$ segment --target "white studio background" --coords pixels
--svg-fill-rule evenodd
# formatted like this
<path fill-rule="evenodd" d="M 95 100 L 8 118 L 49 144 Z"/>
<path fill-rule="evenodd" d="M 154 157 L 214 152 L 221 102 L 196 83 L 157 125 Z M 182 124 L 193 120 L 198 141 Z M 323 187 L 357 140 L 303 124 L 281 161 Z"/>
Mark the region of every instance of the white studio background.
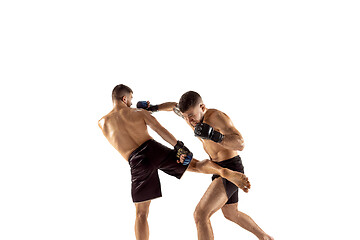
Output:
<path fill-rule="evenodd" d="M 202 95 L 207 107 L 220 109 L 229 115 L 245 139 L 246 147 L 241 154 L 252 188 L 248 194 L 240 193 L 239 209 L 249 215 L 267 232 L 278 240 L 319 239 L 356 239 L 359 211 L 358 177 L 359 147 L 359 69 L 360 60 L 359 5 L 356 1 L 102 1 L 4 1 L 0 2 L 0 104 L 1 108 L 0 193 L 0 240 L 35 239 L 88 239 L 134 239 L 135 209 L 130 196 L 130 177 L 128 164 L 109 144 L 97 126 L 97 121 L 112 109 L 111 92 L 115 84 L 124 83 L 134 90 L 134 103 L 140 100 L 149 100 L 154 104 L 169 101 L 177 101 L 184 92 L 194 89 Z M 196 228 L 192 217 L 195 206 L 210 183 L 211 176 L 187 172 L 181 181 L 161 173 L 163 197 L 152 202 L 149 215 L 150 239 L 196 239 Z M 202 146 L 182 119 L 169 111 L 153 114 L 175 137 L 184 141 L 199 159 L 207 158 Z M 211 218 L 216 239 L 257 239 L 253 235 L 226 220 L 219 211 Z M 154 138 L 165 144 L 163 140 L 151 132 Z"/>

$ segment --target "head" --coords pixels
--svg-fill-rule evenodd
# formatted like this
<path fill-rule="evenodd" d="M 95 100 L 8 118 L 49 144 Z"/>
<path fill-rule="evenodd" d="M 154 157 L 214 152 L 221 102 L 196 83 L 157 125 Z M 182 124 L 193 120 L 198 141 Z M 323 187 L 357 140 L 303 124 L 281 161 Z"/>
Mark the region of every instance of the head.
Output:
<path fill-rule="evenodd" d="M 202 122 L 206 109 L 201 97 L 197 92 L 192 91 L 188 91 L 182 95 L 179 101 L 179 108 L 188 124 L 194 126 L 199 123 Z"/>
<path fill-rule="evenodd" d="M 112 99 L 114 104 L 120 103 L 122 102 L 126 104 L 129 108 L 132 104 L 133 92 L 128 86 L 121 84 L 120 84 L 116 86 L 115 87 L 112 92 Z"/>

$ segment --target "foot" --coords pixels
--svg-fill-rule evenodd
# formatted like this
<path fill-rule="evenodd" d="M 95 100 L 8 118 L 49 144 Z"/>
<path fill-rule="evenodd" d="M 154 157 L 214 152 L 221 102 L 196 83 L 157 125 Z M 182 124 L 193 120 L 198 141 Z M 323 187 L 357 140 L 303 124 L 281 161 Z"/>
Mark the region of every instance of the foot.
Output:
<path fill-rule="evenodd" d="M 227 174 L 225 173 L 223 177 L 232 182 L 238 187 L 243 190 L 243 191 L 247 193 L 249 190 L 251 186 L 251 185 L 247 177 L 242 173 L 234 171 L 229 171 L 231 172 Z"/>
<path fill-rule="evenodd" d="M 260 238 L 258 239 L 261 240 L 274 240 L 274 238 L 268 235 L 265 235 Z"/>

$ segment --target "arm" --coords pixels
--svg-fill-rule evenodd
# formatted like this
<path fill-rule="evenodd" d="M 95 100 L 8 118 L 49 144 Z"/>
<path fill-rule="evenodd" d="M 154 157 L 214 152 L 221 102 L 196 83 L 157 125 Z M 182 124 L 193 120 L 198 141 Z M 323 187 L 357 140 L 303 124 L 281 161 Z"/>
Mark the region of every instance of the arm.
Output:
<path fill-rule="evenodd" d="M 158 107 L 158 111 L 173 111 L 173 110 L 177 105 L 177 103 L 175 102 L 164 102 L 166 103 L 159 104 Z"/>
<path fill-rule="evenodd" d="M 173 146 L 174 146 L 178 143 L 177 142 L 176 138 L 159 123 L 148 111 L 143 111 L 144 116 L 144 120 L 147 125 L 158 134 L 167 142 Z"/>
<path fill-rule="evenodd" d="M 244 148 L 244 140 L 242 136 L 238 130 L 236 129 L 231 120 L 227 115 L 221 112 L 218 112 L 214 117 L 214 127 L 218 129 L 224 136 L 222 142 L 220 142 L 220 146 L 221 145 L 228 149 L 242 151 Z"/>
<path fill-rule="evenodd" d="M 105 118 L 104 117 L 102 118 L 98 121 L 98 125 L 102 131 L 104 135 L 106 135 L 104 134 L 108 131 L 107 130 L 105 123 Z"/>
<path fill-rule="evenodd" d="M 221 145 L 228 149 L 242 151 L 244 148 L 244 140 L 241 135 L 239 131 L 234 127 L 230 127 L 226 129 L 221 130 L 224 132 L 224 136 L 223 141 L 219 144 Z"/>
<path fill-rule="evenodd" d="M 235 150 L 242 151 L 244 148 L 244 141 L 240 133 L 234 126 L 230 118 L 225 114 L 219 111 L 218 111 L 201 124 L 197 125 L 195 128 L 195 135 L 205 139 L 209 139 L 231 150 Z"/>
<path fill-rule="evenodd" d="M 178 163 L 182 163 L 184 165 L 188 165 L 191 161 L 193 157 L 193 155 L 190 150 L 186 147 L 184 146 L 183 142 L 179 141 L 177 141 L 175 137 L 168 131 L 147 111 L 143 111 L 145 117 L 144 118 L 146 124 L 157 133 L 166 141 L 173 146 L 175 151 L 176 151 L 178 160 L 177 161 Z"/>
<path fill-rule="evenodd" d="M 173 110 L 177 105 L 177 103 L 175 102 L 166 102 L 161 104 L 155 105 L 151 105 L 149 101 L 139 101 L 137 104 L 137 108 L 139 108 L 147 110 L 151 112 L 162 111 L 173 111 Z"/>

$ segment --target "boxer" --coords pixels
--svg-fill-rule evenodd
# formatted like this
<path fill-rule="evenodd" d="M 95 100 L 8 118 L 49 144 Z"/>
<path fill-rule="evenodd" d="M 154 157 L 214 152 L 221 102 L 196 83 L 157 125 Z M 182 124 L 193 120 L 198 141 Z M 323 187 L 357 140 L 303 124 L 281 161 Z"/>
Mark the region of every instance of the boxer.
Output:
<path fill-rule="evenodd" d="M 172 110 L 183 117 L 187 123 L 194 131 L 194 135 L 199 138 L 203 145 L 205 151 L 209 156 L 211 161 L 216 164 L 225 168 L 244 173 L 244 168 L 240 157 L 237 151 L 242 151 L 244 148 L 244 140 L 240 132 L 236 129 L 231 120 L 225 113 L 215 109 L 207 109 L 200 95 L 192 90 L 183 94 L 180 99 L 178 104 L 174 102 L 170 102 L 162 104 L 164 110 L 168 111 Z M 195 209 L 194 216 L 198 232 L 198 240 L 210 240 L 214 239 L 211 225 L 210 218 L 215 212 L 221 209 L 225 218 L 237 224 L 255 235 L 262 240 L 273 240 L 273 238 L 267 234 L 256 224 L 252 218 L 238 210 L 238 187 L 231 182 L 216 174 L 212 175 L 212 182 Z"/>
<path fill-rule="evenodd" d="M 160 182 L 158 174 L 159 169 L 170 175 L 180 179 L 186 170 L 201 173 L 212 174 L 216 174 L 227 179 L 235 184 L 242 189 L 247 192 L 250 187 L 250 184 L 246 176 L 242 173 L 223 168 L 209 160 L 199 161 L 193 158 L 189 149 L 180 141 L 179 141 L 169 132 L 151 115 L 149 111 L 130 108 L 132 104 L 133 92 L 130 88 L 122 84 L 115 86 L 112 93 L 113 108 L 109 113 L 100 119 L 98 123 L 104 135 L 112 146 L 128 161 L 131 171 L 131 195 L 136 208 L 135 235 L 137 240 L 145 240 L 149 239 L 149 229 L 147 219 L 151 200 L 162 196 Z M 155 141 L 149 134 L 147 128 L 148 126 L 163 138 L 167 142 L 175 148 L 171 149 Z M 168 106 L 166 105 L 160 106 L 158 110 Z"/>

